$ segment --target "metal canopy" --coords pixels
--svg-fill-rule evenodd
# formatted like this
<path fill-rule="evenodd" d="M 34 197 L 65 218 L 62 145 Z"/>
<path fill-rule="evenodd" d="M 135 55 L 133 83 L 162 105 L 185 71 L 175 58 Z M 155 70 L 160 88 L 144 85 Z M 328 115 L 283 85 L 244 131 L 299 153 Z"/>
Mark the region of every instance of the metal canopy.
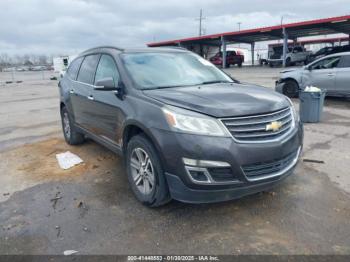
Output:
<path fill-rule="evenodd" d="M 329 18 L 300 22 L 267 27 L 230 32 L 194 37 L 168 41 L 149 43 L 148 46 L 153 47 L 186 44 L 192 44 L 215 45 L 220 46 L 222 43 L 221 39 L 224 38 L 226 42 L 246 43 L 251 44 L 255 42 L 277 40 L 283 38 L 283 29 L 284 27 L 288 35 L 288 39 L 296 40 L 299 37 L 303 37 L 341 33 L 350 34 L 350 15 L 334 17 Z"/>

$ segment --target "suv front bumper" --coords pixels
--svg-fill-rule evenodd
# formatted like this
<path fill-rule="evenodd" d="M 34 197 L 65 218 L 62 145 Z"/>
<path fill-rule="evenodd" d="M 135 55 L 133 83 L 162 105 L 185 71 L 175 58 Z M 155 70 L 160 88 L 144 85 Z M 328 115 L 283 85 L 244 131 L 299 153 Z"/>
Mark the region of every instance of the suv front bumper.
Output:
<path fill-rule="evenodd" d="M 172 198 L 182 202 L 191 203 L 212 203 L 231 200 L 243 197 L 249 195 L 268 190 L 272 188 L 276 185 L 280 183 L 283 179 L 292 174 L 295 166 L 284 174 L 279 177 L 275 180 L 271 181 L 263 182 L 256 184 L 247 185 L 239 187 L 230 188 L 222 189 L 193 189 L 188 187 L 183 183 L 179 177 L 166 173 L 166 178 L 169 185 L 170 194 Z"/>
<path fill-rule="evenodd" d="M 153 130 L 154 137 L 157 137 L 158 147 L 162 156 L 162 162 L 170 192 L 172 198 L 180 201 L 192 203 L 206 203 L 223 201 L 237 198 L 270 189 L 275 185 L 291 174 L 292 174 L 301 153 L 303 137 L 303 128 L 301 123 L 291 134 L 283 140 L 269 143 L 253 144 L 237 143 L 232 138 L 226 137 L 217 137 L 201 136 L 177 133 L 156 129 Z M 197 183 L 191 179 L 182 158 L 224 162 L 230 164 L 230 172 L 233 177 L 232 181 L 221 181 L 217 183 Z M 297 151 L 293 157 L 292 161 L 278 172 L 265 175 L 257 179 L 248 176 L 244 170 L 248 170 L 253 167 L 257 163 L 269 163 L 276 160 L 281 161 L 281 157 L 287 156 L 292 154 Z"/>

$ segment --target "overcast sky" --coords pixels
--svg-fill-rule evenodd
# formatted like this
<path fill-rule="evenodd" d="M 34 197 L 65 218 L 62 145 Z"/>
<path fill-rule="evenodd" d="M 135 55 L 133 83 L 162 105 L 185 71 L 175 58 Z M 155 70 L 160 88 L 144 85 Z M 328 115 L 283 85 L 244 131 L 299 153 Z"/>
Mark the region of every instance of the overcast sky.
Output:
<path fill-rule="evenodd" d="M 279 24 L 282 16 L 284 16 L 284 22 L 291 22 L 311 19 L 350 14 L 350 0 L 299 0 L 295 1 L 267 0 L 128 0 L 0 0 L 0 53 L 6 52 L 11 54 L 20 53 L 70 54 L 79 52 L 87 48 L 98 45 L 115 45 L 123 47 L 143 47 L 147 42 L 166 40 L 198 35 L 198 22 L 194 19 L 199 16 L 199 9 L 202 8 L 206 18 L 203 23 L 206 34 L 228 31 L 234 31 L 238 29 L 237 22 L 241 22 L 241 28 L 245 29 Z"/>

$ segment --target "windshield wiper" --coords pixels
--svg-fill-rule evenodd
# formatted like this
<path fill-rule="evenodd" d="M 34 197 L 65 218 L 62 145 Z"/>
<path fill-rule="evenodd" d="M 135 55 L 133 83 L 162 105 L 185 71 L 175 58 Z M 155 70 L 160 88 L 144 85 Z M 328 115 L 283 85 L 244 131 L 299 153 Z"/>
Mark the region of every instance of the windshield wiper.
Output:
<path fill-rule="evenodd" d="M 219 83 L 233 83 L 233 82 L 222 80 L 214 80 L 212 81 L 206 81 L 199 84 L 200 85 L 212 84 Z"/>
<path fill-rule="evenodd" d="M 149 90 L 160 89 L 173 88 L 180 87 L 193 86 L 191 85 L 170 85 L 168 86 L 158 86 L 150 88 L 145 88 L 142 90 Z"/>

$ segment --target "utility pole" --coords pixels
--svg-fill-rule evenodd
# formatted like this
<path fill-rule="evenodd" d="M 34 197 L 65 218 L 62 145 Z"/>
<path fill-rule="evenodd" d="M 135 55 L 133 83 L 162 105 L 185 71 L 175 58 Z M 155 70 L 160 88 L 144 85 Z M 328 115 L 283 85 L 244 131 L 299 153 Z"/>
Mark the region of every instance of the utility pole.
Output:
<path fill-rule="evenodd" d="M 202 26 L 202 21 L 206 19 L 207 18 L 203 17 L 203 11 L 204 10 L 200 9 L 200 13 L 199 18 L 195 19 L 198 20 L 199 20 L 199 36 L 201 36 L 203 31 Z"/>
<path fill-rule="evenodd" d="M 237 22 L 238 26 L 238 30 L 240 33 L 241 27 L 242 22 Z M 240 43 L 239 42 L 238 47 L 240 47 Z"/>

